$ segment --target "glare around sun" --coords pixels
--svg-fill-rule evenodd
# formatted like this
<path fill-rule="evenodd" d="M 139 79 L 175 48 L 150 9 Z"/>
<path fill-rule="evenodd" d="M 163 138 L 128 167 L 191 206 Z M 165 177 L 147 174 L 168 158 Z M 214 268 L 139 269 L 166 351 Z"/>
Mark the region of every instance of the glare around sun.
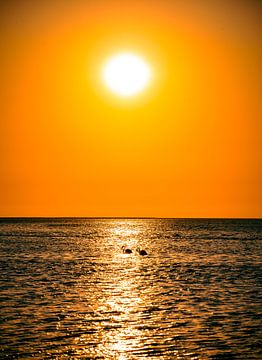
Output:
<path fill-rule="evenodd" d="M 104 67 L 103 72 L 103 78 L 105 83 L 110 90 L 120 96 L 127 97 L 135 95 L 141 92 L 148 84 L 151 77 L 151 70 L 148 64 L 140 57 L 136 55 L 129 53 L 123 53 L 114 56 L 108 60 Z"/>

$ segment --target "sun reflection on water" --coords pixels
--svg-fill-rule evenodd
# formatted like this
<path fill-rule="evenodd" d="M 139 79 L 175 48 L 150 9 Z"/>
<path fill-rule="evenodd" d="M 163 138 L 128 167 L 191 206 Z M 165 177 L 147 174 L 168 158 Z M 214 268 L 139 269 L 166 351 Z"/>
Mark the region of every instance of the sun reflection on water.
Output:
<path fill-rule="evenodd" d="M 96 349 L 96 355 L 123 360 L 128 359 L 128 354 L 132 351 L 140 347 L 141 330 L 138 325 L 142 325 L 143 320 L 142 311 L 147 305 L 145 295 L 141 290 L 145 285 L 141 276 L 141 260 L 134 250 L 139 244 L 139 235 L 144 230 L 137 227 L 132 229 L 132 222 L 128 224 L 126 221 L 119 221 L 112 226 L 109 231 L 109 235 L 106 239 L 108 246 L 111 261 L 107 264 L 109 271 L 97 272 L 97 285 L 93 296 L 96 300 L 96 313 L 104 319 L 101 323 L 100 333 L 101 337 L 99 344 Z M 127 246 L 133 249 L 133 253 L 126 255 L 121 252 L 121 246 Z"/>

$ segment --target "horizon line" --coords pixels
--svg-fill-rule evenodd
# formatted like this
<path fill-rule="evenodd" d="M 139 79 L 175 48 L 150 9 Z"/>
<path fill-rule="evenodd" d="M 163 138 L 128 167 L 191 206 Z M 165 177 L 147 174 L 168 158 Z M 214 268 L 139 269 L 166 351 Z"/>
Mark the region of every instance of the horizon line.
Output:
<path fill-rule="evenodd" d="M 228 220 L 262 220 L 262 217 L 167 217 L 147 216 L 0 216 L 0 219 L 77 219 L 131 219 L 164 219 L 162 220 L 168 219 L 172 220 L 187 219 L 201 219 Z"/>

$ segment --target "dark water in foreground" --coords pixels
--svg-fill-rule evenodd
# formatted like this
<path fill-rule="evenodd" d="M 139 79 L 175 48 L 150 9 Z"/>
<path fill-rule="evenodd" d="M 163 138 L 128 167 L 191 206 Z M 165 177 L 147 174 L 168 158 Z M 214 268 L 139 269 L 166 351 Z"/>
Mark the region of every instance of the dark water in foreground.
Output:
<path fill-rule="evenodd" d="M 141 359 L 150 358 L 173 359 L 262 359 L 261 338 L 262 332 L 261 301 L 262 220 L 122 219 L 76 219 L 0 219 L 0 358 L 11 359 L 111 359 Z M 138 247 L 148 250 L 148 256 L 141 256 L 135 252 L 129 255 L 123 254 L 121 248 L 123 244 L 134 250 Z"/>

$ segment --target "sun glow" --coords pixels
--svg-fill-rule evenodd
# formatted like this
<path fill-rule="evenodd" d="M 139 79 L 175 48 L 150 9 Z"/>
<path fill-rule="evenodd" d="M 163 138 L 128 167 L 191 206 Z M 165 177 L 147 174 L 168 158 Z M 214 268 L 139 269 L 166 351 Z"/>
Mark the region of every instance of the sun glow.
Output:
<path fill-rule="evenodd" d="M 106 64 L 104 68 L 103 74 L 103 78 L 106 84 L 110 90 L 119 95 L 125 97 L 132 96 L 142 91 L 148 84 L 151 77 L 151 70 L 149 66 L 143 59 L 136 55 L 128 53 L 124 53 L 115 56 L 110 59 Z"/>

